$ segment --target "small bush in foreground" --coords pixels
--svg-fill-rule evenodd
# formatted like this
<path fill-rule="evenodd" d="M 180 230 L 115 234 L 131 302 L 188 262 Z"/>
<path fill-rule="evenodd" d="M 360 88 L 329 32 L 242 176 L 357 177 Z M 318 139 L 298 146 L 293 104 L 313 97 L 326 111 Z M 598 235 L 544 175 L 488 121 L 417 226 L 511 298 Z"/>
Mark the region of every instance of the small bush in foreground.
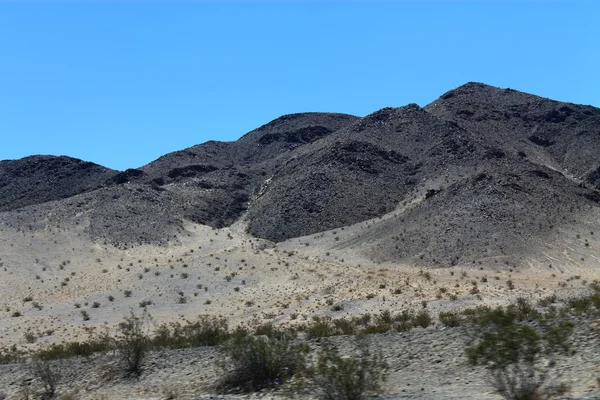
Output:
<path fill-rule="evenodd" d="M 57 388 L 61 378 L 60 369 L 53 366 L 48 361 L 40 360 L 33 361 L 31 368 L 31 372 L 36 379 L 42 384 L 42 392 L 39 394 L 41 399 L 51 399 L 55 397 Z"/>
<path fill-rule="evenodd" d="M 541 366 L 540 359 L 542 355 L 550 356 L 558 352 L 566 353 L 569 349 L 568 340 L 573 326 L 568 322 L 560 322 L 549 325 L 542 326 L 541 332 L 530 326 L 514 322 L 520 313 L 514 314 L 499 308 L 488 311 L 487 315 L 479 316 L 488 323 L 480 326 L 479 340 L 466 350 L 468 359 L 471 364 L 484 366 L 488 371 L 491 384 L 501 396 L 508 400 L 539 400 L 543 398 L 541 388 L 548 376 L 549 367 L 545 368 Z"/>
<path fill-rule="evenodd" d="M 141 374 L 144 360 L 149 349 L 150 341 L 147 332 L 147 326 L 150 318 L 147 313 L 138 316 L 131 312 L 129 316 L 124 317 L 124 321 L 119 324 L 118 329 L 118 335 L 116 339 L 116 344 L 125 374 L 138 376 Z"/>
<path fill-rule="evenodd" d="M 343 357 L 335 347 L 328 345 L 323 346 L 318 355 L 316 365 L 309 370 L 306 381 L 302 383 L 306 390 L 313 392 L 317 398 L 325 400 L 357 400 L 364 399 L 367 394 L 374 394 L 380 391 L 382 382 L 385 381 L 385 372 L 388 366 L 383 360 L 382 353 L 372 353 L 370 349 L 362 340 L 358 342 L 359 353 L 358 357 Z"/>
<path fill-rule="evenodd" d="M 245 336 L 237 340 L 232 340 L 222 347 L 227 359 L 221 366 L 224 371 L 224 375 L 217 383 L 218 390 L 223 393 L 234 392 L 251 392 L 267 388 L 276 388 L 287 381 L 297 373 L 306 370 L 306 354 L 309 348 L 305 345 L 295 344 L 285 338 L 278 340 L 273 340 L 262 337 Z"/>

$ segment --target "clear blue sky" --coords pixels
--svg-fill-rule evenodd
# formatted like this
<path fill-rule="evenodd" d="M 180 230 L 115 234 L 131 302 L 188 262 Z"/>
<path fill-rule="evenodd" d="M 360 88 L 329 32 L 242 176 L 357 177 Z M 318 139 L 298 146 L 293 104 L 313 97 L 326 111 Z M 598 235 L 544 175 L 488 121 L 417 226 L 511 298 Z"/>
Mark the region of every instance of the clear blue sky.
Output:
<path fill-rule="evenodd" d="M 386 106 L 400 106 L 413 102 L 425 106 L 444 92 L 471 80 L 524 91 L 564 101 L 600 106 L 600 1 L 351 1 L 142 1 L 106 1 L 0 0 L 0 159 L 14 159 L 33 154 L 69 155 L 120 170 L 144 165 L 163 154 L 210 140 L 235 140 L 243 134 L 283 114 L 307 111 L 344 112 L 362 116 Z"/>

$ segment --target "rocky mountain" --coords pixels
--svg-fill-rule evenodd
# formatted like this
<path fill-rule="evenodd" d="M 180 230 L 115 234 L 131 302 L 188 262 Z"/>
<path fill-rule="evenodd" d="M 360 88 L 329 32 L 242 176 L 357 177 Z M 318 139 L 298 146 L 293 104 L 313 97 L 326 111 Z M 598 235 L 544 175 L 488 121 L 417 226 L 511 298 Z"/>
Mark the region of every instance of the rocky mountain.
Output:
<path fill-rule="evenodd" d="M 165 244 L 183 232 L 186 221 L 218 227 L 244 222 L 250 235 L 276 242 L 348 226 L 375 218 L 380 221 L 338 245 L 355 248 L 374 260 L 403 261 L 439 266 L 492 261 L 501 265 L 522 265 L 523 255 L 556 239 L 558 233 L 585 222 L 591 233 L 596 223 L 588 218 L 599 210 L 600 192 L 600 109 L 550 100 L 509 89 L 501 89 L 478 83 L 469 83 L 446 93 L 423 109 L 414 103 L 400 108 L 386 108 L 362 118 L 344 114 L 307 113 L 282 116 L 232 142 L 209 142 L 166 155 L 143 167 L 119 172 L 74 159 L 36 156 L 20 160 L 0 162 L 0 224 L 46 230 L 48 226 L 73 226 L 94 238 L 122 246 L 150 243 Z"/>
<path fill-rule="evenodd" d="M 0 161 L 0 211 L 12 210 L 27 206 L 65 198 L 98 188 L 103 185 L 105 181 L 115 176 L 118 172 L 93 163 L 63 156 L 58 157 L 37 155 L 15 160 L 8 160 Z"/>

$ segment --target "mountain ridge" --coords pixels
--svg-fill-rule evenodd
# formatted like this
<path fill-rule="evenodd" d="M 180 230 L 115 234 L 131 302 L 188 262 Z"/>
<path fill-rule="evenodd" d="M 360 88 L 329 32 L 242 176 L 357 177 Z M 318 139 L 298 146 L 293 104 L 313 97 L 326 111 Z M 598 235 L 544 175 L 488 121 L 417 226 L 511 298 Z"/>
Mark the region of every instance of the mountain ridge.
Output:
<path fill-rule="evenodd" d="M 50 167 L 48 176 L 31 174 L 30 182 L 55 180 L 54 186 L 69 188 L 48 196 L 44 185 L 37 192 L 33 183 L 21 191 L 16 183 L 20 178 L 0 162 L 0 189 L 7 193 L 0 217 L 1 222 L 15 227 L 46 219 L 82 226 L 90 237 L 122 246 L 150 243 L 166 244 L 181 234 L 186 221 L 220 228 L 241 222 L 254 237 L 280 242 L 354 224 L 393 213 L 399 215 L 396 222 L 388 222 L 369 251 L 373 259 L 441 265 L 474 262 L 494 255 L 516 265 L 523 262 L 522 254 L 553 237 L 555 230 L 598 208 L 600 180 L 600 161 L 594 156 L 600 152 L 600 110 L 593 107 L 560 102 L 509 89 L 500 89 L 474 81 L 445 93 L 424 108 L 414 104 L 396 108 L 383 108 L 362 118 L 340 113 L 303 113 L 283 115 L 231 142 L 211 141 L 165 155 L 144 166 L 120 172 L 93 165 L 84 185 L 71 185 L 69 180 L 82 164 L 72 160 L 57 182 Z M 403 247 L 399 245 L 389 238 L 404 238 Z M 496 237 L 493 245 L 485 237 Z M 138 210 L 128 216 L 126 209 Z M 399 213 L 409 203 L 414 206 Z M 413 232 L 408 243 L 406 232 Z M 19 210 L 18 217 L 9 211 Z"/>

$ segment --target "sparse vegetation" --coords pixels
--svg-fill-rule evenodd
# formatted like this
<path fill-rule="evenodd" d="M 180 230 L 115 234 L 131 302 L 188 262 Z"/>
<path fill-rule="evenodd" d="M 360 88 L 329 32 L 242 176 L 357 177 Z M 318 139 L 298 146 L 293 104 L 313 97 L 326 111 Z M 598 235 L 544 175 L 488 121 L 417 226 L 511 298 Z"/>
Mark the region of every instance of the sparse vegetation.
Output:
<path fill-rule="evenodd" d="M 47 360 L 33 360 L 31 367 L 31 374 L 42 384 L 42 390 L 39 394 L 41 399 L 51 399 L 55 397 L 58 385 L 61 379 L 60 367 L 56 367 Z"/>
<path fill-rule="evenodd" d="M 246 393 L 268 388 L 275 389 L 286 382 L 296 374 L 306 369 L 306 356 L 308 349 L 306 345 L 292 343 L 292 341 L 286 338 L 275 340 L 262 337 L 245 336 L 241 338 L 229 341 L 222 349 L 227 360 L 221 364 L 223 375 L 216 384 L 220 392 L 241 392 Z"/>
<path fill-rule="evenodd" d="M 132 375 L 137 376 L 141 374 L 145 358 L 150 346 L 150 340 L 148 334 L 148 325 L 151 317 L 146 313 L 138 316 L 132 312 L 118 325 L 118 334 L 115 341 L 124 372 L 128 375 Z"/>
<path fill-rule="evenodd" d="M 327 343 L 323 345 L 317 356 L 316 364 L 307 371 L 306 378 L 300 382 L 304 392 L 311 392 L 319 399 L 359 400 L 364 399 L 367 394 L 377 394 L 381 389 L 381 384 L 385 379 L 385 374 L 387 367 L 381 352 L 373 352 L 363 340 L 357 340 L 358 356 L 343 357 L 337 348 Z"/>
<path fill-rule="evenodd" d="M 226 319 L 207 315 L 200 315 L 196 321 L 188 323 L 185 325 L 175 322 L 168 324 L 164 324 L 158 327 L 156 334 L 152 340 L 152 346 L 162 348 L 177 348 L 207 346 L 214 346 L 222 343 L 234 335 L 239 335 L 242 331 L 238 329 L 232 333 L 228 328 L 228 323 Z"/>
<path fill-rule="evenodd" d="M 533 327 L 517 322 L 514 313 L 498 308 L 484 313 L 480 313 L 478 341 L 466 349 L 469 362 L 473 365 L 481 365 L 488 370 L 491 383 L 498 393 L 507 400 L 535 399 L 542 398 L 541 388 L 548 376 L 551 363 L 544 367 L 540 362 L 541 355 L 550 356 L 558 352 L 566 353 L 569 349 L 568 338 L 572 329 L 572 323 L 563 321 L 544 326 L 541 333 Z"/>

